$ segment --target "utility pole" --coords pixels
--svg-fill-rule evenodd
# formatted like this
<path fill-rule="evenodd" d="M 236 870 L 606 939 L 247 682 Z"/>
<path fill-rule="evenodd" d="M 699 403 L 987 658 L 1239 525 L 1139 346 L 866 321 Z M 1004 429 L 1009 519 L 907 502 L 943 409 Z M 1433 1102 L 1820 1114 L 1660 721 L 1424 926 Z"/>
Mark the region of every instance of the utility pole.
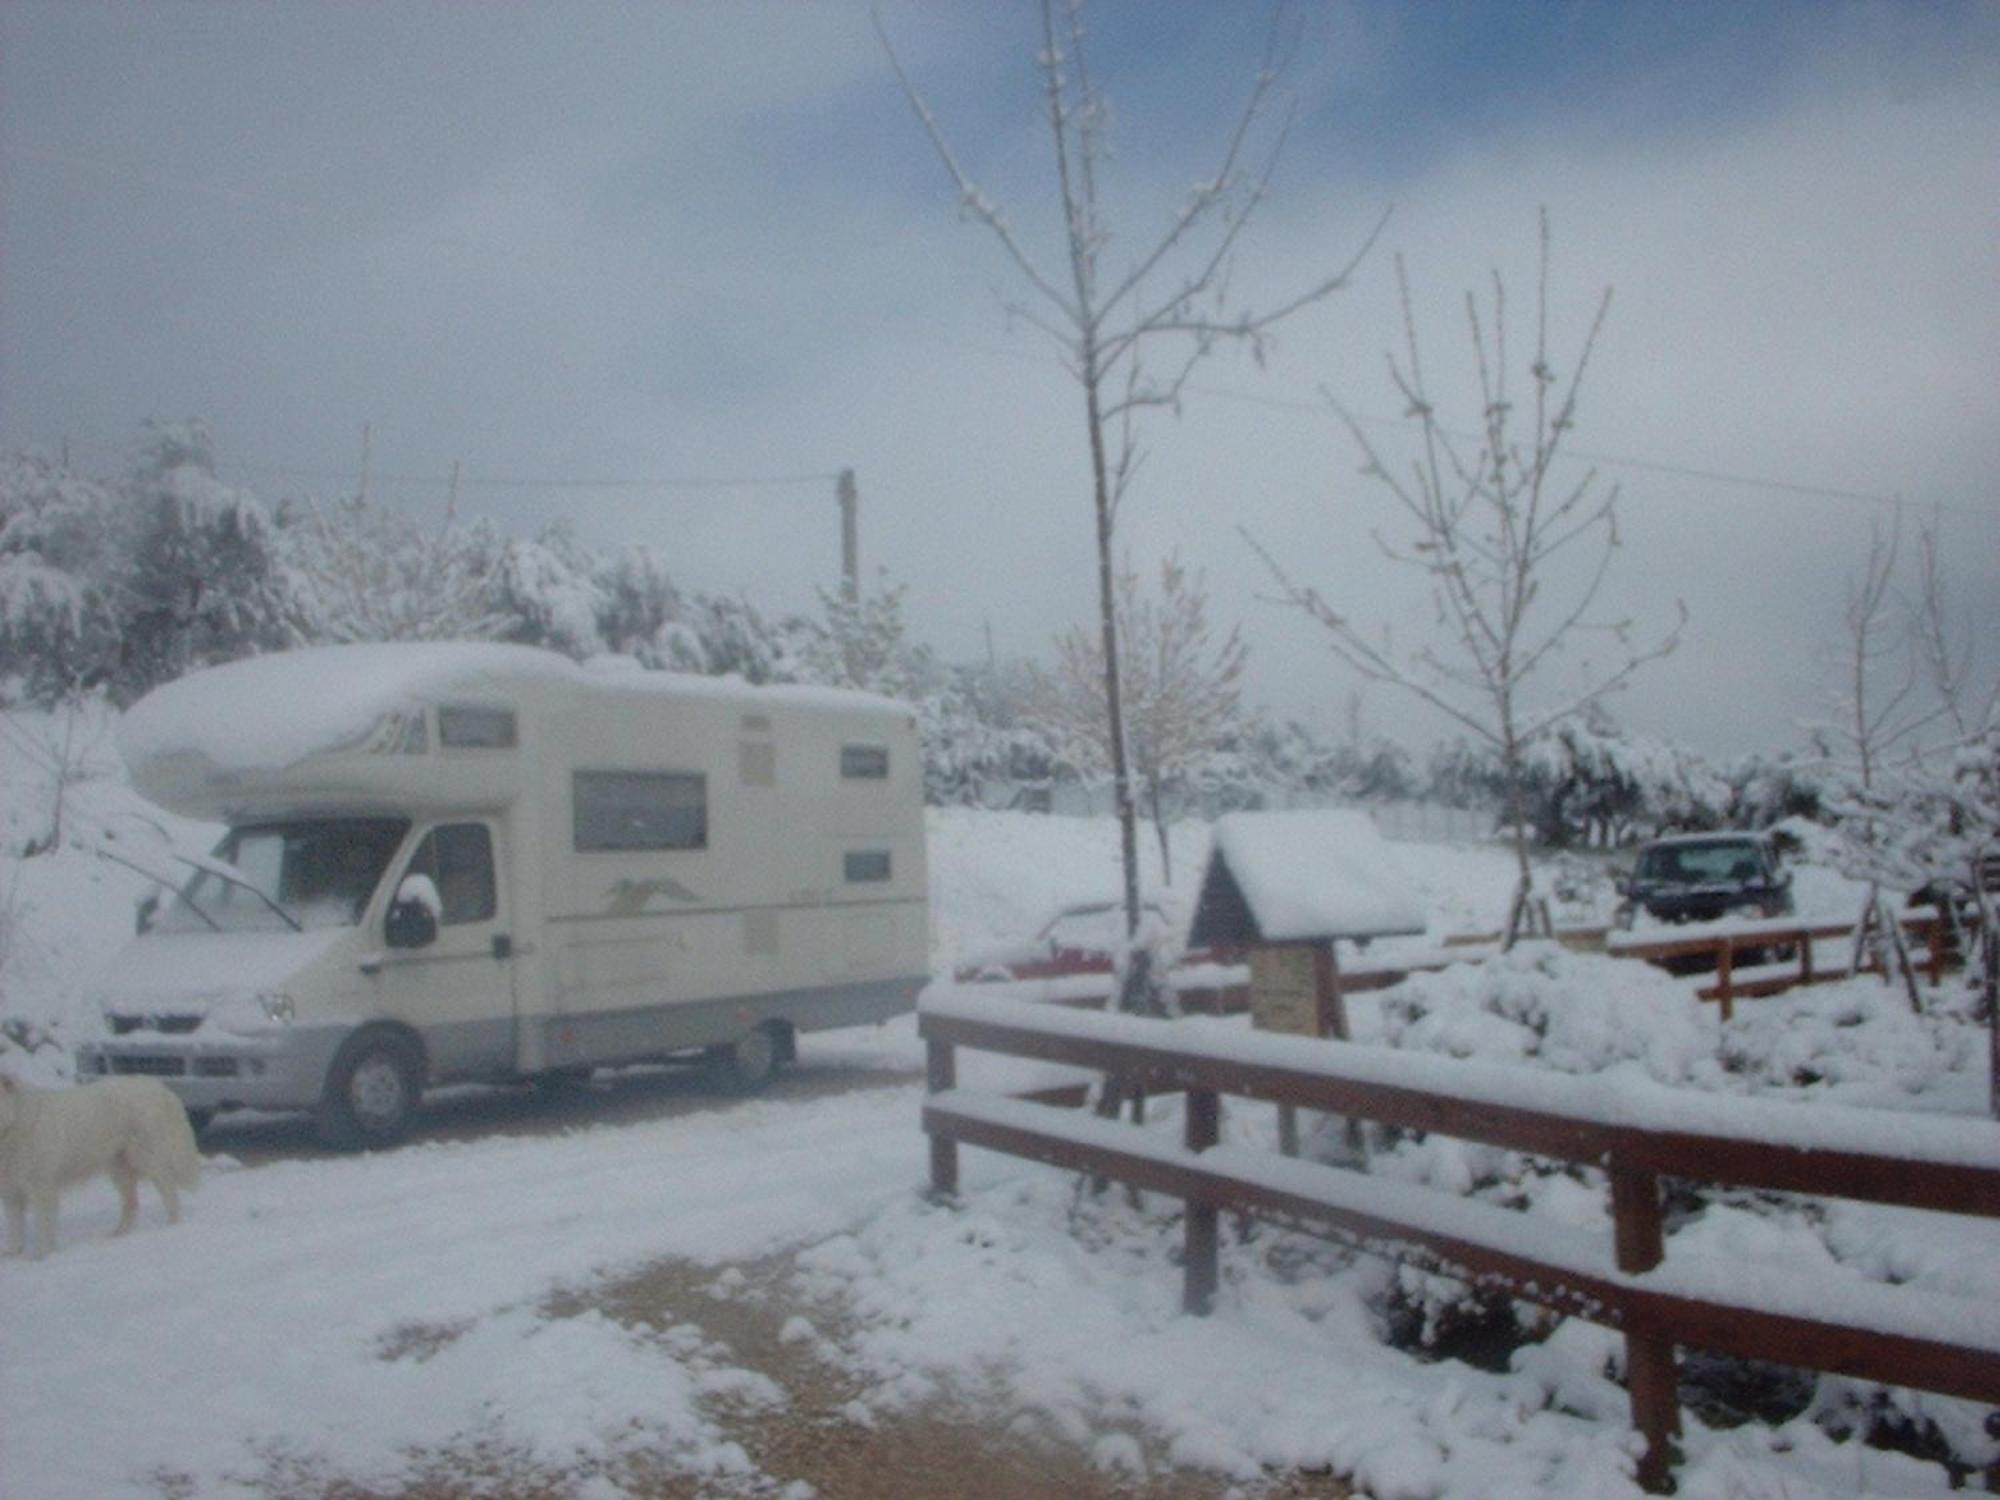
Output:
<path fill-rule="evenodd" d="M 362 450 L 359 486 L 357 498 L 358 503 L 365 505 L 368 499 L 369 480 L 370 474 L 372 431 L 370 424 L 364 422 L 362 433 Z"/>
<path fill-rule="evenodd" d="M 858 495 L 854 470 L 848 467 L 840 472 L 837 483 L 837 497 L 841 512 L 842 585 L 844 596 L 852 602 L 859 599 Z"/>

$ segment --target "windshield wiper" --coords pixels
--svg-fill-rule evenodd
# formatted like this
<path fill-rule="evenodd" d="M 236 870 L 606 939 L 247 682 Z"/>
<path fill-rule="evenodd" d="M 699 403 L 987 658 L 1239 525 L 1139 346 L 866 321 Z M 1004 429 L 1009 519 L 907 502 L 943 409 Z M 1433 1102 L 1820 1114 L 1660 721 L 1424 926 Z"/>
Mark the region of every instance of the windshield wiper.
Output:
<path fill-rule="evenodd" d="M 175 852 L 172 857 L 198 871 L 209 874 L 251 892 L 295 932 L 303 931 L 302 924 L 271 897 L 233 866 L 224 861 L 210 857 L 197 857 Z"/>
<path fill-rule="evenodd" d="M 176 882 L 123 856 L 98 846 L 94 851 L 97 856 L 134 871 L 164 887 L 174 888 Z M 192 910 L 214 931 L 221 932 L 220 924 L 197 903 L 186 897 L 186 893 L 182 892 L 185 904 Z"/>

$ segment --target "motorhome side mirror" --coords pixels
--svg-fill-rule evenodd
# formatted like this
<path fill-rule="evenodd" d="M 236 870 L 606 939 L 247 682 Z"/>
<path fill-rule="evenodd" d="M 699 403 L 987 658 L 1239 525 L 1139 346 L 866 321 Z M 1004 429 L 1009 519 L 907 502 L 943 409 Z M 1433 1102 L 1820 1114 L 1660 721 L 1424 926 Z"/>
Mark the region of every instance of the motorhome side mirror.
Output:
<path fill-rule="evenodd" d="M 408 949 L 424 947 L 435 941 L 438 933 L 438 916 L 439 902 L 434 884 L 426 876 L 412 875 L 402 882 L 386 915 L 384 939 L 387 947 Z"/>

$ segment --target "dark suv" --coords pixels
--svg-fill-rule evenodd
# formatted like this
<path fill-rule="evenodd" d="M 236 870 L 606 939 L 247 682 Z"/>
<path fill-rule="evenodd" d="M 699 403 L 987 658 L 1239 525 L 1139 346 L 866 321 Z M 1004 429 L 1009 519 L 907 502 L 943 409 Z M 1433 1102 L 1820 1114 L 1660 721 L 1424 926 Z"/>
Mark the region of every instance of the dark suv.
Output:
<path fill-rule="evenodd" d="M 1618 926 L 1629 926 L 1639 908 L 1658 920 L 1673 923 L 1710 921 L 1734 913 L 1773 918 L 1792 913 L 1791 874 L 1782 868 L 1778 853 L 1770 838 L 1752 833 L 1716 833 L 1670 837 L 1642 845 L 1632 875 L 1621 887 L 1622 902 L 1617 916 Z"/>

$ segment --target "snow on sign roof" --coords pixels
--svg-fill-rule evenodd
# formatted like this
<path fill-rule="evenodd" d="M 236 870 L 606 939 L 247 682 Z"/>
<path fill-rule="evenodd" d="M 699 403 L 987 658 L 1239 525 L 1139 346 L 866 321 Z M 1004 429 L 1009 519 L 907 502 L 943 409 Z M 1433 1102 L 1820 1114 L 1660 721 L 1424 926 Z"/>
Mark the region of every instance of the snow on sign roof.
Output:
<path fill-rule="evenodd" d="M 1368 816 L 1354 810 L 1226 814 L 1215 826 L 1210 861 L 1189 938 L 1196 945 L 1250 942 L 1298 942 L 1422 933 L 1427 923 L 1421 907 L 1405 887 L 1393 856 Z"/>

